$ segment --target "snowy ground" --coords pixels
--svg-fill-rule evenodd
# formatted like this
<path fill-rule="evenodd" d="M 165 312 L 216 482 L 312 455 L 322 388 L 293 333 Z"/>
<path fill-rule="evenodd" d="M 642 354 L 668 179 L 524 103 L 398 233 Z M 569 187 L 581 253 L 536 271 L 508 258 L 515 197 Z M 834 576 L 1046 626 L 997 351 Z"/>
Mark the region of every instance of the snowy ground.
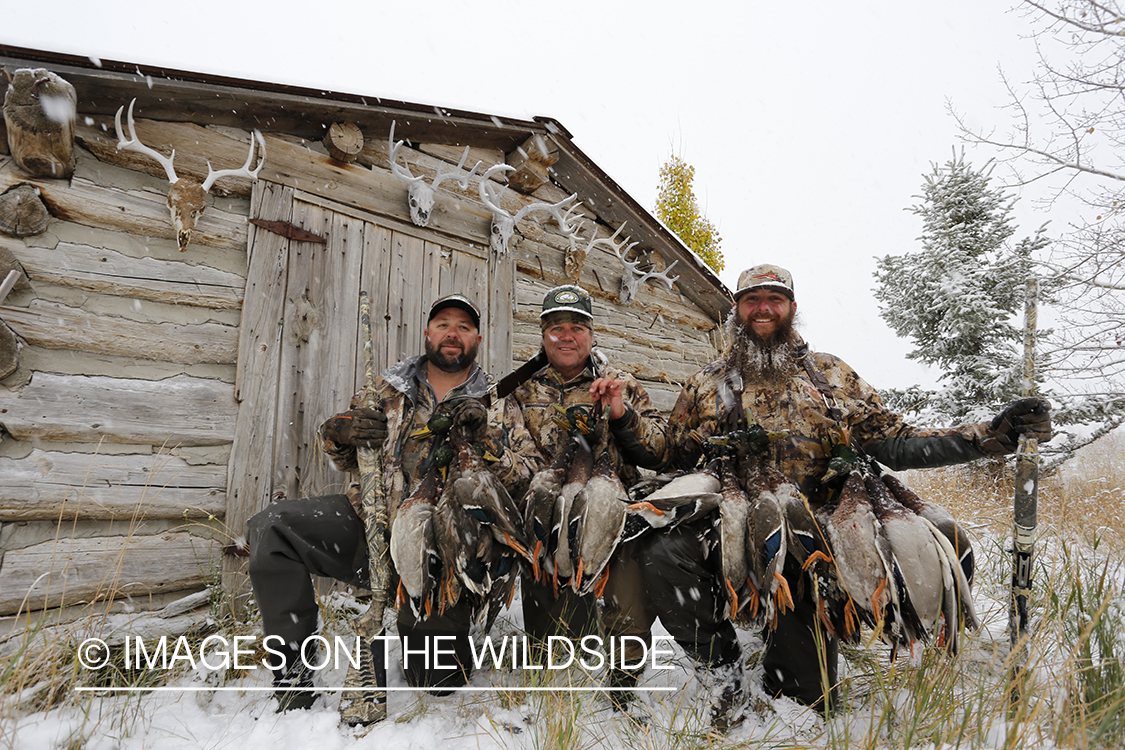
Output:
<path fill-rule="evenodd" d="M 645 687 L 672 687 L 673 691 L 641 693 L 640 721 L 613 712 L 603 693 L 531 693 L 498 689 L 440 697 L 414 692 L 390 692 L 389 719 L 367 732 L 339 725 L 340 692 L 322 694 L 311 710 L 277 714 L 271 691 L 249 691 L 247 687 L 268 688 L 268 677 L 263 669 L 225 685 L 238 690 L 205 690 L 221 681 L 220 674 L 201 667 L 170 682 L 170 687 L 191 688 L 124 696 L 85 695 L 48 711 L 14 719 L 0 734 L 0 745 L 25 750 L 78 747 L 86 750 L 156 748 L 318 748 L 441 748 L 446 749 L 575 747 L 616 749 L 751 745 L 800 747 L 849 746 L 850 741 L 880 735 L 879 725 L 886 712 L 863 700 L 861 681 L 857 680 L 848 711 L 827 724 L 815 713 L 787 699 L 768 699 L 761 691 L 761 668 L 749 667 L 751 702 L 744 722 L 722 738 L 707 735 L 703 690 L 677 647 L 670 671 L 646 671 Z M 1003 587 L 978 586 L 975 598 L 984 627 L 967 638 L 957 669 L 989 671 L 995 668 L 995 647 L 1007 643 L 1007 604 Z M 529 684 L 519 671 L 487 669 L 476 672 L 471 685 L 483 688 Z M 556 685 L 597 685 L 599 680 L 575 668 L 557 676 Z M 740 630 L 745 653 L 753 666 L 763 645 L 759 635 Z M 504 614 L 492 632 L 519 634 L 519 607 Z M 1005 745 L 1005 727 L 1001 721 L 994 730 L 985 729 L 985 742 L 977 735 L 976 747 Z M 343 670 L 324 670 L 317 676 L 318 685 L 343 685 Z M 391 687 L 405 687 L 402 672 L 393 662 L 388 674 Z M 856 669 L 850 661 L 841 660 L 841 677 L 852 677 Z M 897 687 L 894 701 L 905 703 L 908 686 Z M 878 645 L 871 648 L 883 653 L 881 664 L 886 665 L 885 649 Z M 401 658 L 394 646 L 391 659 Z M 667 635 L 657 623 L 656 634 Z"/>

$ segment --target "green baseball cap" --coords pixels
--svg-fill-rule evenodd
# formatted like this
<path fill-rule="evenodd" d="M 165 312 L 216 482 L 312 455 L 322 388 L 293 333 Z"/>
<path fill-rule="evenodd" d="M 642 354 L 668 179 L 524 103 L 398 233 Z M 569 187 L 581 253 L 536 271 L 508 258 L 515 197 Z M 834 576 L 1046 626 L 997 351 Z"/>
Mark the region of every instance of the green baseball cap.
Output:
<path fill-rule="evenodd" d="M 553 313 L 562 312 L 573 312 L 593 320 L 591 299 L 588 293 L 580 287 L 573 285 L 562 285 L 549 290 L 544 298 L 542 306 L 541 319 Z"/>

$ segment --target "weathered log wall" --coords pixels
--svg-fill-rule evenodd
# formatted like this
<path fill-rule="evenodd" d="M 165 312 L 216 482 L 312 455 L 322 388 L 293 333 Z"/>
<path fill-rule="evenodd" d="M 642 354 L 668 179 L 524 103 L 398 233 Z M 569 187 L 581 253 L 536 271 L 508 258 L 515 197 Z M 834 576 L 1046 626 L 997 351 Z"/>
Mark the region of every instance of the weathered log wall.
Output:
<path fill-rule="evenodd" d="M 263 502 L 262 492 L 293 481 L 264 468 L 304 461 L 326 393 L 308 399 L 296 393 L 316 367 L 345 367 L 355 353 L 328 352 L 315 334 L 279 361 L 273 354 L 302 324 L 290 312 L 301 295 L 280 258 L 291 241 L 247 222 L 252 215 L 280 220 L 330 238 L 293 268 L 312 280 L 323 269 L 346 268 L 320 256 L 354 246 L 378 258 L 397 251 L 401 262 L 364 264 L 363 279 L 378 279 L 393 266 L 401 275 L 400 299 L 423 297 L 458 279 L 482 299 L 486 321 L 511 316 L 512 329 L 485 335 L 488 361 L 498 377 L 536 352 L 539 345 L 538 309 L 546 289 L 567 282 L 563 258 L 569 242 L 546 214 L 534 213 L 521 221 L 511 245 L 512 271 L 487 283 L 481 276 L 492 216 L 477 196 L 476 177 L 466 191 L 446 182 L 439 191 L 430 226 L 421 231 L 410 225 L 406 185 L 389 171 L 387 133 L 368 133 L 353 164 L 330 159 L 321 143 L 267 131 L 267 158 L 252 206 L 250 181 L 226 178 L 217 182 L 186 253 L 178 252 L 164 199 L 169 186 L 160 165 L 134 153 L 116 151 L 111 117 L 80 116 L 76 171 L 70 180 L 29 178 L 0 154 L 0 192 L 23 181 L 36 186 L 53 216 L 44 235 L 0 240 L 28 277 L 0 306 L 0 318 L 20 338 L 19 366 L 0 386 L 0 615 L 44 607 L 72 607 L 125 595 L 161 607 L 178 589 L 198 589 L 220 566 L 221 550 L 242 538 L 246 516 Z M 615 365 L 638 375 L 660 408 L 670 410 L 683 380 L 713 356 L 714 318 L 695 303 L 700 291 L 645 284 L 632 307 L 617 303 L 622 266 L 612 253 L 598 248 L 586 259 L 578 282 L 595 297 L 597 342 Z M 177 172 L 201 178 L 208 159 L 217 169 L 242 164 L 251 135 L 245 130 L 139 118 L 136 129 L 143 142 L 165 153 L 175 146 Z M 395 300 L 388 298 L 381 337 L 391 358 L 418 351 L 417 311 L 393 311 Z M 463 145 L 415 144 L 403 152 L 413 173 L 430 179 L 441 165 L 448 171 L 460 158 Z M 568 193 L 548 182 L 529 196 L 507 187 L 498 200 L 512 214 L 532 201 L 557 202 Z M 281 404 L 302 416 L 299 450 L 277 437 L 288 429 L 273 417 Z M 278 460 L 230 465 L 231 447 L 240 441 Z M 473 147 L 468 162 L 500 163 L 512 156 L 495 147 Z M 615 231 L 586 208 L 583 236 L 609 237 Z M 362 282 L 333 276 L 317 283 L 340 286 Z M 286 299 L 250 306 L 280 288 Z M 311 315 L 335 301 L 309 301 Z M 344 408 L 341 388 L 330 394 Z M 653 258 L 661 268 L 675 259 Z"/>
<path fill-rule="evenodd" d="M 226 508 L 227 460 L 237 412 L 233 382 L 245 274 L 248 200 L 244 194 L 215 198 L 201 219 L 190 254 L 177 251 L 165 201 L 168 183 L 120 164 L 99 162 L 87 149 L 78 148 L 78 166 L 70 181 L 27 177 L 7 157 L 0 157 L 0 185 L 31 182 L 39 191 L 53 216 L 45 233 L 20 239 L 0 235 L 0 242 L 28 277 L 0 306 L 0 317 L 20 339 L 19 368 L 0 382 L 0 615 L 14 616 L 9 631 L 36 609 L 63 607 L 66 612 L 86 611 L 125 596 L 140 609 L 163 606 L 167 597 L 198 589 L 218 574 L 219 549 L 230 542 L 221 522 Z"/>

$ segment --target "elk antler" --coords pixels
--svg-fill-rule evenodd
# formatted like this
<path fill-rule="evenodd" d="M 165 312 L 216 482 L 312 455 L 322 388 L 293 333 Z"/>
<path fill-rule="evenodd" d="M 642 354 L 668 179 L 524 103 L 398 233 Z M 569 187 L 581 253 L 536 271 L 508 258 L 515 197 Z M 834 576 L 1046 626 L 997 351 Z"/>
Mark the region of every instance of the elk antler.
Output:
<path fill-rule="evenodd" d="M 531 211 L 545 211 L 553 216 L 564 234 L 572 236 L 578 231 L 577 220 L 577 192 L 555 203 L 535 202 L 523 207 L 513 216 L 499 205 L 499 191 L 490 183 L 490 177 L 495 173 L 505 171 L 515 171 L 515 167 L 505 164 L 497 164 L 486 171 L 481 177 L 479 184 L 479 192 L 482 202 L 489 208 L 493 215 L 492 231 L 490 240 L 492 248 L 500 257 L 507 253 L 509 242 L 516 224 Z"/>
<path fill-rule="evenodd" d="M 663 272 L 641 272 L 639 268 L 641 261 L 630 262 L 626 259 L 630 249 L 638 243 L 633 243 L 623 248 L 623 252 L 618 252 L 619 245 L 613 247 L 614 251 L 624 268 L 625 272 L 621 279 L 621 284 L 619 300 L 622 305 L 630 305 L 634 300 L 640 285 L 645 282 L 652 279 L 663 281 L 671 292 L 678 277 L 670 277 L 669 275 L 673 267 L 678 264 L 678 260 L 667 266 Z"/>
<path fill-rule="evenodd" d="M 408 199 L 412 222 L 419 226 L 427 226 L 434 206 L 436 190 L 443 181 L 456 181 L 463 190 L 468 189 L 470 178 L 481 165 L 480 161 L 461 177 L 461 171 L 468 157 L 470 148 L 466 146 L 460 161 L 452 172 L 444 172 L 439 164 L 431 185 L 425 184 L 423 175 L 414 176 L 406 163 L 405 157 L 402 166 L 398 162 L 398 153 L 404 141 L 394 142 L 395 123 L 393 120 L 389 137 L 389 155 L 391 172 L 394 176 L 408 183 Z"/>

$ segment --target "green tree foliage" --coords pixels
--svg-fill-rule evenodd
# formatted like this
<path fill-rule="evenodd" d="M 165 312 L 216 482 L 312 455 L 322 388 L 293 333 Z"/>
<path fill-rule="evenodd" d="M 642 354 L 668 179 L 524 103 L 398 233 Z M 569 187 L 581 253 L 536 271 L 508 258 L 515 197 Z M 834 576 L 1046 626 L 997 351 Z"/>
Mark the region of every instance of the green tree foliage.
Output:
<path fill-rule="evenodd" d="M 989 174 L 955 157 L 925 177 L 920 203 L 909 209 L 924 220 L 920 251 L 878 259 L 876 296 L 882 317 L 899 336 L 910 339 L 916 348 L 907 356 L 943 370 L 940 389 L 930 393 L 916 387 L 892 395 L 891 402 L 900 409 L 924 401 L 924 407 L 915 409 L 928 420 L 947 423 L 981 419 L 993 415 L 1000 406 L 1019 396 L 1022 379 L 1022 313 L 1031 254 L 1047 246 L 1042 231 L 1017 243 L 1011 242 L 1016 230 L 1010 219 L 1015 200 L 989 185 Z"/>
<path fill-rule="evenodd" d="M 695 168 L 673 154 L 660 170 L 660 186 L 655 210 L 656 216 L 713 269 L 717 272 L 724 268 L 724 259 L 720 247 L 721 239 L 716 228 L 701 214 L 692 186 Z"/>

